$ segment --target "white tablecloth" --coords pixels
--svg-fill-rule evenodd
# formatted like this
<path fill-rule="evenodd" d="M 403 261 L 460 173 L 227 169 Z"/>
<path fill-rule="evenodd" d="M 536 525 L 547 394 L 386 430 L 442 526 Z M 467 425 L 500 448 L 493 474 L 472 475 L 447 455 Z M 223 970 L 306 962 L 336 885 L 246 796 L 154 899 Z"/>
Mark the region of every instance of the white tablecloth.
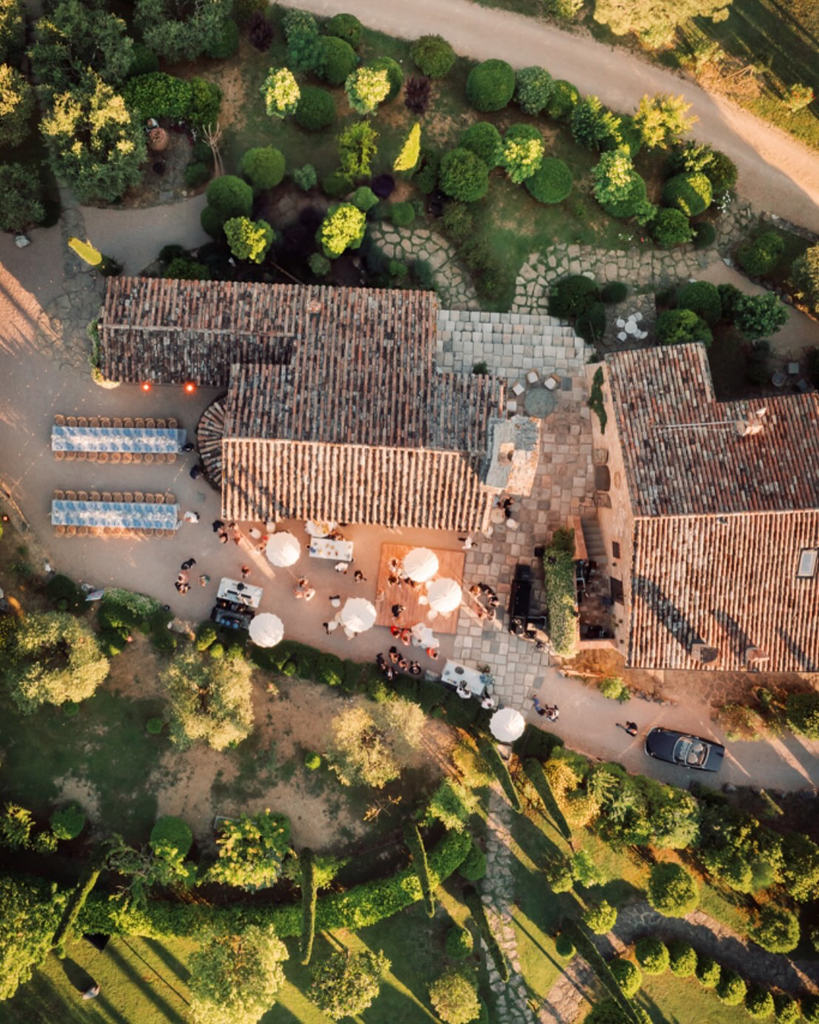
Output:
<path fill-rule="evenodd" d="M 456 686 L 464 681 L 473 695 L 480 697 L 484 694 L 485 686 L 482 676 L 478 671 L 451 660 L 445 663 L 441 678 L 443 682 Z"/>
<path fill-rule="evenodd" d="M 353 562 L 353 541 L 334 541 L 327 538 L 312 538 L 308 549 L 310 557 L 329 559 L 338 562 Z"/>

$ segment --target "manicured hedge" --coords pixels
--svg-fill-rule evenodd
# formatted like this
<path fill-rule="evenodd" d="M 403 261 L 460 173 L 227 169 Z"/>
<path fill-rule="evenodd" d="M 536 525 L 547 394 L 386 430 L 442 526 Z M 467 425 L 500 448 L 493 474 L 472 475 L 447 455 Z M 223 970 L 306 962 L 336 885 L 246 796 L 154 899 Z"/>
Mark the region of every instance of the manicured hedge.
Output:
<path fill-rule="evenodd" d="M 499 944 L 490 927 L 482 901 L 477 891 L 471 886 L 466 886 L 463 891 L 463 899 L 475 922 L 480 935 L 503 982 L 509 982 L 509 970 L 506 958 Z"/>
<path fill-rule="evenodd" d="M 572 553 L 550 546 L 545 549 L 543 560 L 547 607 L 549 614 L 549 632 L 551 644 L 558 655 L 565 657 L 571 656 L 575 652 L 577 635 L 577 617 L 574 561 Z"/>
<path fill-rule="evenodd" d="M 217 85 L 197 78 L 189 80 L 178 78 L 159 71 L 131 78 L 124 86 L 122 92 L 126 105 L 138 120 L 144 123 L 149 118 L 167 117 L 176 120 L 185 120 L 195 125 L 211 125 L 217 120 L 222 93 Z"/>
<path fill-rule="evenodd" d="M 426 35 L 413 42 L 410 48 L 410 55 L 413 62 L 426 77 L 433 78 L 442 78 L 447 75 L 455 59 L 455 54 L 451 45 L 439 35 Z"/>
<path fill-rule="evenodd" d="M 534 199 L 545 204 L 556 204 L 562 202 L 571 193 L 573 181 L 571 171 L 565 162 L 555 157 L 544 157 L 540 167 L 524 183 L 527 190 Z"/>
<path fill-rule="evenodd" d="M 412 866 L 418 879 L 421 888 L 424 904 L 429 917 L 433 917 L 435 913 L 435 901 L 429 871 L 425 847 L 419 829 L 414 821 L 407 821 L 403 828 L 404 841 L 412 857 Z"/>
<path fill-rule="evenodd" d="M 499 59 L 490 59 L 479 64 L 472 69 L 467 80 L 466 91 L 467 99 L 474 108 L 482 112 L 488 112 L 500 110 L 507 106 L 514 93 L 516 82 L 514 70 L 508 63 Z"/>
<path fill-rule="evenodd" d="M 314 86 L 303 86 L 301 90 L 299 101 L 294 116 L 296 123 L 305 130 L 317 132 L 325 129 L 335 121 L 336 115 L 335 103 L 332 95 L 325 90 Z"/>
<path fill-rule="evenodd" d="M 302 911 L 302 923 L 300 945 L 301 964 L 305 965 L 309 964 L 311 958 L 315 932 L 317 897 L 317 881 L 314 869 L 314 855 L 312 849 L 304 848 L 299 855 L 299 863 L 301 875 Z"/>
<path fill-rule="evenodd" d="M 712 203 L 712 185 L 706 175 L 700 172 L 678 174 L 668 180 L 663 189 L 662 197 L 664 203 L 679 210 L 688 217 L 692 217 L 704 212 Z"/>
<path fill-rule="evenodd" d="M 491 170 L 499 164 L 502 148 L 502 139 L 499 131 L 493 124 L 483 121 L 477 121 L 465 130 L 461 136 L 458 146 L 472 152 Z"/>
<path fill-rule="evenodd" d="M 282 939 L 301 935 L 303 914 L 299 904 L 267 905 L 234 903 L 228 906 L 149 900 L 144 908 L 131 904 L 126 907 L 109 899 L 107 894 L 93 893 L 80 914 L 79 925 L 83 932 L 128 935 L 194 937 L 207 933 L 230 934 L 252 925 L 271 927 Z M 413 868 L 408 866 L 390 877 L 365 882 L 342 893 L 329 893 L 317 899 L 316 928 L 320 930 L 347 928 L 355 931 L 389 917 L 422 898 L 421 888 Z M 432 886 L 436 887 L 457 869 L 470 850 L 472 840 L 468 833 L 448 832 L 428 854 L 428 866 Z"/>
<path fill-rule="evenodd" d="M 565 840 L 570 843 L 572 839 L 572 831 L 566 819 L 558 805 L 540 761 L 531 756 L 524 762 L 524 770 L 541 799 L 549 815 Z"/>
<path fill-rule="evenodd" d="M 514 810 L 519 813 L 523 812 L 519 797 L 506 763 L 501 757 L 494 743 L 487 739 L 482 739 L 479 743 L 479 751 L 482 757 L 497 779 Z"/>

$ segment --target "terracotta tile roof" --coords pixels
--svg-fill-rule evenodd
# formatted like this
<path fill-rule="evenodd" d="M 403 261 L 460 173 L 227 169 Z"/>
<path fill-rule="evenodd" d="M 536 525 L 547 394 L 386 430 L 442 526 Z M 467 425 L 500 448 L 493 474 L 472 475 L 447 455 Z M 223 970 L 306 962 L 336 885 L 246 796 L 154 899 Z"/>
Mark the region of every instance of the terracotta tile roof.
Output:
<path fill-rule="evenodd" d="M 702 515 L 640 519 L 635 521 L 628 664 L 637 668 L 747 670 L 746 650 L 755 646 L 769 656 L 758 665 L 765 672 L 819 672 L 819 579 L 798 579 L 796 573 L 802 549 L 819 549 L 819 510 L 713 516 Z M 719 651 L 715 660 L 704 664 L 691 654 L 691 645 L 700 642 Z"/>
<path fill-rule="evenodd" d="M 249 364 L 234 366 L 228 394 L 225 436 L 332 443 L 350 443 L 486 453 L 490 417 L 501 413 L 503 385 L 494 377 L 439 374 L 422 359 L 417 361 L 413 343 L 394 348 L 377 342 L 359 346 L 355 353 L 317 345 L 300 352 L 290 366 Z"/>
<path fill-rule="evenodd" d="M 760 400 L 724 403 L 716 401 L 704 346 L 697 344 L 621 352 L 606 356 L 608 382 L 623 450 L 629 491 L 635 516 L 651 516 L 819 508 L 819 397 L 815 394 L 781 396 Z M 749 436 L 739 436 L 734 423 L 756 415 L 765 408 L 762 432 Z"/>
<path fill-rule="evenodd" d="M 229 520 L 262 520 L 282 518 L 328 518 L 341 522 L 465 531 L 485 529 L 493 495 L 479 482 L 480 457 L 453 451 L 275 440 L 225 439 L 223 445 L 222 515 Z"/>

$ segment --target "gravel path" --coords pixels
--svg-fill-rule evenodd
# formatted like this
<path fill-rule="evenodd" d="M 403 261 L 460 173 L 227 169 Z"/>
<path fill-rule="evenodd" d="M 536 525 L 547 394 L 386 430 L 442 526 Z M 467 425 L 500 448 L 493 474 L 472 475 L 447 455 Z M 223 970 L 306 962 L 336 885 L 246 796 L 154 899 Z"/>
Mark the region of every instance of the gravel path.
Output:
<path fill-rule="evenodd" d="M 553 77 L 569 79 L 585 93 L 596 93 L 606 104 L 619 111 L 630 111 L 645 93 L 683 94 L 700 120 L 693 130 L 698 140 L 712 144 L 730 156 L 740 169 L 740 192 L 759 207 L 819 232 L 819 157 L 790 136 L 679 75 L 640 60 L 624 50 L 610 47 L 583 35 L 570 33 L 516 14 L 476 5 L 465 0 L 415 0 L 411 3 L 389 4 L 379 0 L 282 0 L 286 5 L 308 9 L 322 16 L 349 11 L 370 27 L 409 40 L 428 33 L 439 33 L 448 39 L 458 53 L 475 59 L 504 58 L 514 66 L 545 65 Z"/>

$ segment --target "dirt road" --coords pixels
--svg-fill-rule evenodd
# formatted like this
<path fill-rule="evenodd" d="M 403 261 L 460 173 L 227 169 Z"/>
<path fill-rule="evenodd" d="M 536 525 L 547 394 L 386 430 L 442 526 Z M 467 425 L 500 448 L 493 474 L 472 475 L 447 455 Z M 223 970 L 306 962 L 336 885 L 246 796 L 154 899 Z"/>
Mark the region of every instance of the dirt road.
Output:
<path fill-rule="evenodd" d="M 447 38 L 459 54 L 477 59 L 504 58 L 517 68 L 535 64 L 545 66 L 555 78 L 570 80 L 584 93 L 597 94 L 607 105 L 620 112 L 630 112 L 645 93 L 672 93 L 689 99 L 699 120 L 694 129 L 695 137 L 722 150 L 736 162 L 740 172 L 740 192 L 759 207 L 819 233 L 819 156 L 776 128 L 673 73 L 639 60 L 625 50 L 612 48 L 583 35 L 572 34 L 519 15 L 479 6 L 464 0 L 415 0 L 411 3 L 386 3 L 382 0 L 282 0 L 286 5 L 309 9 L 315 13 L 328 16 L 342 11 L 352 13 L 368 26 L 397 37 L 412 39 L 424 34 L 438 33 Z"/>

